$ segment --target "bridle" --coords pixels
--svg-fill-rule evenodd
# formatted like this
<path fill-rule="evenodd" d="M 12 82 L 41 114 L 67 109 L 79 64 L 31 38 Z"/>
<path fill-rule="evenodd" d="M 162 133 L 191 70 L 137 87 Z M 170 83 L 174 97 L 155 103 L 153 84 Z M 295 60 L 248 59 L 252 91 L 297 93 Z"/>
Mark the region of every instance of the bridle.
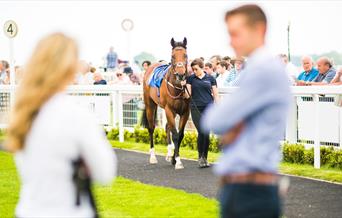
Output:
<path fill-rule="evenodd" d="M 184 80 L 187 73 L 187 55 L 185 58 L 185 62 L 176 62 L 174 61 L 174 57 L 172 57 L 172 60 L 171 65 L 172 63 L 172 69 L 174 73 L 174 75 L 176 75 L 177 82 L 178 81 L 182 81 Z M 180 74 L 180 73 L 176 71 L 177 67 L 185 67 L 186 70 L 184 74 Z"/>
<path fill-rule="evenodd" d="M 185 61 L 183 62 L 175 62 L 175 58 L 172 54 L 171 61 L 171 68 L 170 70 L 172 71 L 176 78 L 176 81 L 184 81 L 186 78 L 188 72 L 187 71 L 187 60 L 188 58 L 186 54 L 185 55 Z M 167 87 L 167 94 L 173 99 L 177 99 L 181 98 L 185 90 L 183 86 L 180 87 L 175 84 L 174 84 L 169 81 L 170 73 L 168 72 L 166 76 L 165 81 L 167 84 L 166 89 Z M 175 90 L 180 90 L 180 93 L 177 95 L 172 95 L 170 91 L 169 86 L 173 88 Z M 177 67 L 185 67 L 185 72 L 184 74 L 180 74 L 180 73 L 176 71 Z"/>
<path fill-rule="evenodd" d="M 167 83 L 166 87 L 168 96 L 172 98 L 173 99 L 177 99 L 181 98 L 185 90 L 183 86 L 180 87 L 175 85 L 170 82 L 169 83 L 169 78 L 170 74 L 168 72 L 166 79 L 165 77 L 165 82 Z M 180 91 L 178 95 L 172 95 L 170 91 L 169 86 L 170 86 L 175 90 L 180 90 Z"/>

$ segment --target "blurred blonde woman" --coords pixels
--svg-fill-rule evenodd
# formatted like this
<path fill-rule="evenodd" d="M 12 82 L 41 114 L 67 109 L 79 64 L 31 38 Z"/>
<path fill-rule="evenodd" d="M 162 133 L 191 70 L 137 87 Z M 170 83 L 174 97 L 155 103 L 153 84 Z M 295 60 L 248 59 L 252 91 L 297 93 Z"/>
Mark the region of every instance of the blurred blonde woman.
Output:
<path fill-rule="evenodd" d="M 116 172 L 116 157 L 104 135 L 92 116 L 75 104 L 65 92 L 66 86 L 73 82 L 78 64 L 78 49 L 74 40 L 60 33 L 55 33 L 44 38 L 39 42 L 26 66 L 22 81 L 17 91 L 8 129 L 8 137 L 5 148 L 15 153 L 15 160 L 21 179 L 21 185 L 20 198 L 15 213 L 16 217 L 97 217 L 96 210 L 91 199 L 91 193 L 78 189 L 73 179 L 74 169 L 73 163 L 80 163 L 82 159 L 82 166 L 90 176 L 89 180 L 94 180 L 103 184 L 111 182 Z"/>

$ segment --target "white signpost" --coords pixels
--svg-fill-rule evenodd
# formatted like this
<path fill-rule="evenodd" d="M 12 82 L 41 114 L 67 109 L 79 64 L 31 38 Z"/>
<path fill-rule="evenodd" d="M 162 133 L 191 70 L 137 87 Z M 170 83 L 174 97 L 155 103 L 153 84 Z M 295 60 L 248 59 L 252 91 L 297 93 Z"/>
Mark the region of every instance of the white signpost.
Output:
<path fill-rule="evenodd" d="M 18 31 L 18 27 L 15 21 L 11 20 L 9 20 L 5 22 L 3 29 L 5 34 L 9 39 L 9 49 L 10 55 L 9 59 L 10 65 L 10 83 L 11 85 L 15 85 L 15 81 L 14 62 L 14 55 L 13 40 L 17 35 Z"/>
<path fill-rule="evenodd" d="M 127 58 L 130 63 L 131 63 L 132 60 L 131 59 L 130 49 L 131 39 L 131 31 L 133 30 L 134 26 L 134 24 L 132 20 L 128 18 L 126 18 L 121 22 L 121 26 L 122 28 L 126 33 L 126 42 Z"/>

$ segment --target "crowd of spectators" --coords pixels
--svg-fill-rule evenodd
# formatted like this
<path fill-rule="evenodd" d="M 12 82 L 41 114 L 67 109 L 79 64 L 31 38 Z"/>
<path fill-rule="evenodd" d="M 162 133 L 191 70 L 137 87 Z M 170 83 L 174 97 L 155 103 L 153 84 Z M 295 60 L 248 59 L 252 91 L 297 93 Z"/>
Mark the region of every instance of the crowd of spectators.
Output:
<path fill-rule="evenodd" d="M 342 85 L 342 68 L 336 71 L 336 66 L 334 66 L 333 60 L 327 57 L 319 57 L 315 62 L 311 56 L 303 56 L 301 60 L 301 65 L 302 66 L 298 67 L 292 64 L 288 59 L 287 55 L 283 54 L 279 55 L 280 60 L 284 63 L 290 84 L 294 86 L 335 85 Z M 220 87 L 239 86 L 239 81 L 243 73 L 242 70 L 245 64 L 248 64 L 248 60 L 242 57 L 231 58 L 228 56 L 223 57 L 219 55 L 214 55 L 206 62 L 204 68 L 205 72 L 215 77 L 218 85 L 216 86 Z"/>
<path fill-rule="evenodd" d="M 73 85 L 141 85 L 145 73 L 149 66 L 153 64 L 150 60 L 146 60 L 141 63 L 141 70 L 134 70 L 128 61 L 120 60 L 113 47 L 110 47 L 108 54 L 106 56 L 106 63 L 105 67 L 96 67 L 84 60 L 79 61 L 78 72 Z M 337 71 L 332 60 L 327 57 L 320 57 L 315 62 L 311 56 L 303 56 L 301 60 L 301 66 L 298 67 L 289 62 L 287 55 L 281 53 L 279 57 L 285 65 L 289 80 L 292 85 L 299 86 L 328 85 L 342 85 L 342 68 Z M 211 75 L 216 79 L 218 88 L 234 86 L 239 86 L 239 81 L 241 77 L 241 73 L 244 65 L 248 64 L 248 60 L 242 57 L 232 57 L 226 56 L 214 55 L 206 60 L 202 57 L 199 58 L 205 63 L 204 70 L 207 74 Z M 10 66 L 8 62 L 4 60 L 0 60 L 0 85 L 5 85 L 10 84 Z M 23 67 L 19 66 L 14 66 L 15 76 L 15 81 L 17 85 L 23 73 Z M 191 67 L 188 67 L 189 74 L 193 74 Z M 191 65 L 192 60 L 189 60 L 188 66 Z M 164 61 L 165 64 L 169 63 Z"/>

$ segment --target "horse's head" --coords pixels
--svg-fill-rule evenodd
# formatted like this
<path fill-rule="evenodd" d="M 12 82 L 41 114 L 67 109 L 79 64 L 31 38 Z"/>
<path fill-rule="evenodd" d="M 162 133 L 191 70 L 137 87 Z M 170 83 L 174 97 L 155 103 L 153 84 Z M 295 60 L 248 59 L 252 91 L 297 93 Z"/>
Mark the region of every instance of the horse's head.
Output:
<path fill-rule="evenodd" d="M 172 52 L 172 58 L 171 60 L 173 71 L 176 76 L 176 80 L 178 81 L 182 81 L 186 79 L 187 73 L 187 65 L 188 61 L 187 52 L 187 39 L 185 38 L 184 37 L 183 42 L 176 42 L 173 37 L 171 40 Z"/>

